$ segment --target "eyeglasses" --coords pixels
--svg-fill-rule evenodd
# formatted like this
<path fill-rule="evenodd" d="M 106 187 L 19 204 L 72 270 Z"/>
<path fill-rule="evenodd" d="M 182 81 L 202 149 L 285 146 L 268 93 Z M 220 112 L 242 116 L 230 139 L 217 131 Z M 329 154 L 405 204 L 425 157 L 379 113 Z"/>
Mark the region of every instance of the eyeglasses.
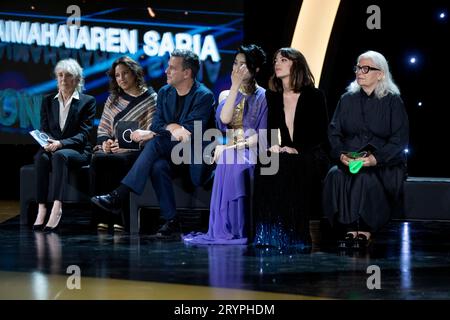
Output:
<path fill-rule="evenodd" d="M 362 66 L 357 65 L 355 66 L 354 66 L 353 70 L 356 74 L 359 70 L 364 74 L 366 74 L 373 70 L 381 71 L 380 69 L 369 66 Z"/>

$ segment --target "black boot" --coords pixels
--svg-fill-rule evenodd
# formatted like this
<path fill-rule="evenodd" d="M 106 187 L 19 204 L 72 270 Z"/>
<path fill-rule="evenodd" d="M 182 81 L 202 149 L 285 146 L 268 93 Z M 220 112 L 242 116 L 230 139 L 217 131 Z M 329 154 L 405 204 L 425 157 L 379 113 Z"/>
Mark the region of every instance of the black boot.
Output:
<path fill-rule="evenodd" d="M 178 236 L 181 232 L 181 226 L 178 219 L 174 218 L 175 219 L 168 220 L 160 227 L 156 234 L 157 237 L 170 238 Z"/>
<path fill-rule="evenodd" d="M 119 214 L 121 212 L 122 206 L 122 200 L 118 193 L 115 191 L 105 195 L 95 196 L 91 198 L 92 203 L 93 203 L 104 210 L 111 212 L 115 214 Z"/>

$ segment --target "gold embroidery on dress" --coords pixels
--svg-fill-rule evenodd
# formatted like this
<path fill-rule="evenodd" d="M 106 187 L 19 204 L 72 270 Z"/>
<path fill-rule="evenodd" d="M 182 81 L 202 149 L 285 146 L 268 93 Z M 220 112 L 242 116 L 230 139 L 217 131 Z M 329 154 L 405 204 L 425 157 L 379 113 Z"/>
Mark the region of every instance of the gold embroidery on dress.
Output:
<path fill-rule="evenodd" d="M 229 144 L 235 144 L 240 143 L 245 141 L 245 138 L 243 124 L 243 117 L 245 105 L 246 97 L 250 94 L 244 90 L 246 89 L 242 85 L 239 90 L 239 91 L 243 96 L 239 104 L 236 105 L 233 112 L 232 121 L 230 122 L 230 126 L 232 129 L 233 135 Z"/>

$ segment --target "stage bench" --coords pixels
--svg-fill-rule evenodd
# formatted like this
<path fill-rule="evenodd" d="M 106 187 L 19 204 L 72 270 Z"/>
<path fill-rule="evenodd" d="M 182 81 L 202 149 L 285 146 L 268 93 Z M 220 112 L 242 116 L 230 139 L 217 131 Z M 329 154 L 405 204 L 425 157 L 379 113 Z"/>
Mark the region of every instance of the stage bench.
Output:
<path fill-rule="evenodd" d="M 394 214 L 392 218 L 407 220 L 450 220 L 450 178 L 409 177 L 408 177 L 404 184 L 404 198 L 402 214 Z M 189 191 L 184 187 L 181 179 L 177 177 L 174 181 L 174 189 L 177 209 L 209 210 L 211 191 L 200 187 Z M 149 178 L 144 193 L 140 196 L 133 193 L 130 196 L 130 233 L 139 233 L 139 223 L 140 209 L 146 207 L 155 209 L 159 209 L 159 204 Z"/>
<path fill-rule="evenodd" d="M 25 225 L 29 224 L 30 220 L 30 215 L 34 220 L 37 212 L 30 213 L 29 207 L 31 203 L 36 203 L 36 177 L 34 164 L 22 166 L 20 172 L 20 224 Z M 84 166 L 79 169 L 73 170 L 69 170 L 69 178 L 67 183 L 63 187 L 67 192 L 67 201 L 64 203 L 90 203 L 89 190 L 89 166 Z M 52 191 L 52 187 L 50 182 L 50 189 L 49 195 Z M 54 200 L 48 199 L 48 202 L 50 203 Z"/>
<path fill-rule="evenodd" d="M 404 184 L 404 219 L 433 220 L 450 220 L 450 178 L 413 177 L 409 177 Z"/>
<path fill-rule="evenodd" d="M 182 178 L 177 177 L 172 180 L 177 210 L 209 210 L 211 195 L 211 185 L 204 187 L 195 187 L 187 185 Z M 144 191 L 140 196 L 132 192 L 130 194 L 129 229 L 131 234 L 135 234 L 139 233 L 141 208 L 159 209 L 159 202 L 153 188 L 150 177 L 147 181 Z"/>

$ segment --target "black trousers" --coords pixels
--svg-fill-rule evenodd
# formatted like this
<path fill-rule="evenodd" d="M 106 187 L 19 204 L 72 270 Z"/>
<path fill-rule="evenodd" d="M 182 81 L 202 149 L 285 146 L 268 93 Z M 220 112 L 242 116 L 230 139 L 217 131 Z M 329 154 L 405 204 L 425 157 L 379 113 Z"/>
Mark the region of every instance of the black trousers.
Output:
<path fill-rule="evenodd" d="M 91 195 L 101 195 L 112 191 L 121 181 L 133 165 L 140 153 L 140 151 L 132 151 L 124 153 L 110 154 L 100 152 L 94 153 L 91 160 L 90 169 L 90 189 Z M 94 220 L 97 220 L 97 223 L 103 222 L 101 223 L 109 222 L 123 224 L 122 217 L 114 217 L 96 206 L 93 206 Z M 124 216 L 128 216 L 129 208 L 129 201 L 125 201 L 122 205 L 122 212 Z M 112 218 L 115 221 L 111 221 Z"/>
<path fill-rule="evenodd" d="M 49 198 L 51 201 L 58 200 L 63 202 L 66 200 L 64 186 L 68 183 L 69 175 L 69 170 L 76 169 L 89 164 L 90 154 L 86 152 L 81 152 L 71 149 L 60 149 L 53 153 L 40 149 L 34 159 L 36 174 L 37 203 L 46 203 Z M 52 190 L 52 194 L 48 194 L 50 189 Z M 52 173 L 51 177 L 51 181 L 50 180 L 50 173 Z M 51 188 L 49 188 L 50 184 L 51 183 Z"/>

